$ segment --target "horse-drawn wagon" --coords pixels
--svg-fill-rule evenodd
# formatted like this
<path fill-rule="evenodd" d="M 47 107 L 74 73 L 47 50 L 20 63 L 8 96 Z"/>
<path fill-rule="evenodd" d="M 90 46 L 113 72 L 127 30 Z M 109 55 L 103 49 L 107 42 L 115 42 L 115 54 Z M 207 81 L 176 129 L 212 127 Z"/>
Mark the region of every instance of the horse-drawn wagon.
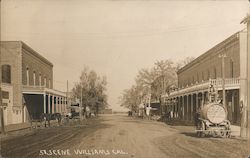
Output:
<path fill-rule="evenodd" d="M 220 136 L 227 137 L 231 137 L 231 127 L 230 122 L 231 121 L 227 120 L 227 112 L 225 108 L 220 103 L 212 102 L 214 103 L 209 103 L 205 105 L 202 107 L 201 108 L 197 116 L 196 117 L 196 130 L 197 136 L 202 137 L 206 136 L 207 135 Z"/>

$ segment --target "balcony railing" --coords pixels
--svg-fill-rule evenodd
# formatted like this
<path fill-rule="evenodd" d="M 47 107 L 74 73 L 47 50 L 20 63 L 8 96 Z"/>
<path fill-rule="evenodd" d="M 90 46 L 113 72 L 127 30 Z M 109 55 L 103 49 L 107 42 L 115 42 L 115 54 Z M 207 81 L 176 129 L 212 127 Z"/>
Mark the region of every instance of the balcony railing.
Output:
<path fill-rule="evenodd" d="M 209 86 L 212 85 L 214 86 L 215 90 L 222 90 L 222 82 L 223 82 L 221 78 L 217 79 L 211 79 L 207 81 L 205 81 L 198 83 L 189 85 L 185 87 L 180 88 L 170 92 L 169 98 L 170 97 L 180 95 L 191 93 L 202 91 L 204 91 L 208 90 Z M 226 79 L 225 80 L 225 88 L 226 90 L 233 89 L 239 89 L 240 87 L 240 79 L 238 78 L 228 78 Z"/>
<path fill-rule="evenodd" d="M 27 85 L 23 85 L 23 90 L 24 94 L 25 92 L 28 93 L 26 92 L 32 93 L 32 92 L 36 93 L 34 92 L 43 93 L 47 93 L 54 94 L 62 96 L 66 96 L 66 93 L 58 90 L 48 88 L 44 86 L 37 86 Z"/>

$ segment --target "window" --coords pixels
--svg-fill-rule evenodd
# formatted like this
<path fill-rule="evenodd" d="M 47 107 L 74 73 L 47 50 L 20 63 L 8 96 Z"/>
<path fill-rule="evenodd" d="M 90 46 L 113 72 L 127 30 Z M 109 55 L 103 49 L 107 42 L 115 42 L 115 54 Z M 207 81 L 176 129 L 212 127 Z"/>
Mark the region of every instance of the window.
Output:
<path fill-rule="evenodd" d="M 230 59 L 230 70 L 231 76 L 229 77 L 233 78 L 234 76 L 234 63 L 232 59 Z"/>
<path fill-rule="evenodd" d="M 42 81 L 41 76 L 41 74 L 39 74 L 39 85 L 41 88 L 42 83 L 41 85 L 41 79 Z"/>
<path fill-rule="evenodd" d="M 5 83 L 11 83 L 11 66 L 9 65 L 2 65 L 2 82 Z"/>
<path fill-rule="evenodd" d="M 44 81 L 44 85 L 46 88 L 47 84 L 47 80 L 45 76 Z"/>
<path fill-rule="evenodd" d="M 210 71 L 208 70 L 207 78 L 209 81 L 210 77 Z"/>
<path fill-rule="evenodd" d="M 36 83 L 36 73 L 37 72 L 33 71 L 33 84 L 35 87 Z"/>
<path fill-rule="evenodd" d="M 214 69 L 214 79 L 218 78 L 217 77 L 217 71 L 215 67 Z"/>
<path fill-rule="evenodd" d="M 49 78 L 49 84 L 48 82 L 49 86 L 48 84 L 49 87 L 47 88 L 51 88 L 51 80 Z"/>
<path fill-rule="evenodd" d="M 5 99 L 9 99 L 9 92 L 5 91 L 2 91 L 2 98 Z"/>
<path fill-rule="evenodd" d="M 26 71 L 26 73 L 27 85 L 29 85 L 29 68 L 27 66 Z"/>

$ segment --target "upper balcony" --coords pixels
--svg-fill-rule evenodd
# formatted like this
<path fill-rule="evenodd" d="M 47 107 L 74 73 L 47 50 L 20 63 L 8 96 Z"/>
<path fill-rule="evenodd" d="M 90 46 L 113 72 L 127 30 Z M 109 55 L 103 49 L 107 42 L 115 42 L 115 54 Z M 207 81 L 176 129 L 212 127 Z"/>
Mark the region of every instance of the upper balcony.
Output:
<path fill-rule="evenodd" d="M 215 90 L 219 91 L 222 90 L 222 84 L 223 82 L 221 78 L 217 78 L 219 79 L 209 79 L 209 80 L 198 83 L 198 82 L 194 84 L 189 85 L 185 87 L 179 88 L 170 92 L 169 96 L 163 96 L 166 97 L 176 97 L 182 95 L 184 95 L 192 93 L 200 92 L 204 92 L 209 90 L 210 85 L 213 85 L 215 89 Z M 239 89 L 240 87 L 240 79 L 238 78 L 226 78 L 225 81 L 225 89 L 228 90 L 235 89 Z"/>
<path fill-rule="evenodd" d="M 23 93 L 28 94 L 50 94 L 55 95 L 62 96 L 66 97 L 66 93 L 64 92 L 63 92 L 53 89 L 48 88 L 44 86 L 39 86 L 23 85 L 22 89 Z"/>

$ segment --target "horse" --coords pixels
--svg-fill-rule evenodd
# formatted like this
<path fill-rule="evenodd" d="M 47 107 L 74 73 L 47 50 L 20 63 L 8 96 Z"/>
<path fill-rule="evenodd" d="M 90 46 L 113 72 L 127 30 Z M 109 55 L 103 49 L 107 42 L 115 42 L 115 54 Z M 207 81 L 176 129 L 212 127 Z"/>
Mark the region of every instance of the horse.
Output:
<path fill-rule="evenodd" d="M 43 123 L 41 122 L 45 121 L 45 124 L 44 124 L 46 128 L 46 122 L 48 122 L 48 127 L 50 127 L 51 114 L 46 113 L 42 113 L 40 116 L 40 122 Z"/>
<path fill-rule="evenodd" d="M 53 113 L 51 116 L 51 120 L 57 120 L 59 125 L 61 125 L 62 115 L 59 113 Z"/>

